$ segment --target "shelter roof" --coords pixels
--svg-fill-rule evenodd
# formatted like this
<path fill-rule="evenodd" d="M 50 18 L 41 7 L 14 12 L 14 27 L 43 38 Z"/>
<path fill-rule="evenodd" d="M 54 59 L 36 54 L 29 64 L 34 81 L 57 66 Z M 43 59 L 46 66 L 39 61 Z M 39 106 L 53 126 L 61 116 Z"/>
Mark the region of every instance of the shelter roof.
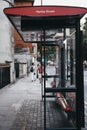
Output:
<path fill-rule="evenodd" d="M 34 42 L 39 41 L 41 40 L 41 36 L 43 35 L 42 31 L 43 29 L 47 30 L 51 29 L 55 29 L 69 27 L 75 27 L 77 23 L 87 12 L 87 8 L 78 7 L 62 6 L 32 6 L 34 7 L 28 6 L 30 7 L 21 7 L 7 8 L 3 10 L 12 23 L 22 37 L 22 39 L 26 42 Z M 55 31 L 51 33 L 56 33 L 57 31 L 58 30 L 53 30 Z"/>

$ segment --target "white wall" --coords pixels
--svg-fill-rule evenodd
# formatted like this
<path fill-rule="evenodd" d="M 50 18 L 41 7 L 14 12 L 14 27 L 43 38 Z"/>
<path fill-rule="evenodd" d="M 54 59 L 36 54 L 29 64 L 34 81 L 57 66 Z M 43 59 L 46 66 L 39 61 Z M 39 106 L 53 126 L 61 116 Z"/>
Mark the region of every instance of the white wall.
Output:
<path fill-rule="evenodd" d="M 13 33 L 13 28 L 5 14 L 4 15 L 3 9 L 8 7 L 12 7 L 11 6 L 8 2 L 1 0 L 0 1 L 0 63 L 5 63 L 5 61 L 9 61 L 13 62 L 11 64 L 11 68 L 10 66 L 11 70 L 10 72 L 11 77 L 10 75 L 11 82 L 14 82 L 15 78 L 15 77 L 14 73 L 15 75 L 14 68 L 14 48 Z M 13 0 L 7 0 L 10 2 L 13 4 Z"/>
<path fill-rule="evenodd" d="M 9 5 L 7 2 L 1 1 L 0 2 L 0 46 L 1 44 L 0 49 L 0 63 L 5 63 L 6 60 L 11 61 L 12 60 L 11 51 L 11 35 L 12 37 L 11 32 L 12 34 L 11 26 L 8 20 L 3 12 L 3 9 L 10 6 Z"/>
<path fill-rule="evenodd" d="M 21 63 L 19 64 L 19 77 L 23 77 L 23 76 L 27 75 L 28 72 L 29 72 L 29 68 L 30 68 L 31 55 L 30 54 L 19 54 L 19 53 L 14 55 L 14 59 L 17 60 L 18 63 Z M 28 70 L 27 69 L 28 69 Z M 28 72 L 27 72 L 28 71 Z"/>
<path fill-rule="evenodd" d="M 19 64 L 19 77 L 22 77 L 27 76 L 27 64 Z"/>

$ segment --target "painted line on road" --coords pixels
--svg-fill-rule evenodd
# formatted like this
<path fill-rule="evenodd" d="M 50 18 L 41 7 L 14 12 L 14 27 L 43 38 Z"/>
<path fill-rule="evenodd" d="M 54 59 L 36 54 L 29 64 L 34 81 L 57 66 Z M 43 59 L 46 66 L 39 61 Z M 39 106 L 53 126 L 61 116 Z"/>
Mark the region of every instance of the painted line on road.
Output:
<path fill-rule="evenodd" d="M 85 101 L 84 100 L 85 108 L 87 111 L 87 102 Z M 87 113 L 85 110 L 85 118 L 87 118 Z"/>
<path fill-rule="evenodd" d="M 84 79 L 85 82 L 87 82 L 87 79 Z"/>
<path fill-rule="evenodd" d="M 84 101 L 85 105 L 87 105 L 87 101 Z"/>
<path fill-rule="evenodd" d="M 87 111 L 87 101 L 84 101 L 84 106 Z"/>

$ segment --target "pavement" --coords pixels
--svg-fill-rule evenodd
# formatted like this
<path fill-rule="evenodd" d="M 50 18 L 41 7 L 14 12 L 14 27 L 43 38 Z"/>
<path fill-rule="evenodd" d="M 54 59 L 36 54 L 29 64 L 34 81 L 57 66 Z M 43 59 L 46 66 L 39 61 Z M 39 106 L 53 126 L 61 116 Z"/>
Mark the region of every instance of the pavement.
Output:
<path fill-rule="evenodd" d="M 44 102 L 42 101 L 41 90 L 41 85 L 38 79 L 36 81 L 32 82 L 30 76 L 26 77 L 23 78 L 18 80 L 13 84 L 8 85 L 1 89 L 0 90 L 0 130 L 44 130 Z M 67 115 L 60 109 L 58 109 L 58 106 L 54 100 L 47 100 L 46 105 L 47 106 L 46 109 L 47 110 L 46 117 L 46 127 L 51 128 L 73 127 L 71 121 L 68 121 L 67 119 Z M 47 82 L 48 86 L 50 85 L 48 80 Z"/>

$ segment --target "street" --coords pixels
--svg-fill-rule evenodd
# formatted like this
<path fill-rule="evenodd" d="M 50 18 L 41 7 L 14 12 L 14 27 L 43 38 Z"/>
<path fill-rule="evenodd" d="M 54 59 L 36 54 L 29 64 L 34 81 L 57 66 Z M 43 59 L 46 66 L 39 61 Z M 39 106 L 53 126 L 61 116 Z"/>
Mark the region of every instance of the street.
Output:
<path fill-rule="evenodd" d="M 32 107 L 37 104 L 37 101 L 41 100 L 41 83 L 40 85 L 39 80 L 37 80 L 33 82 L 31 80 L 30 74 L 27 78 L 27 76 L 23 78 L 18 80 L 13 84 L 11 84 L 5 87 L 0 90 L 0 130 L 24 130 L 25 122 L 26 124 L 25 120 L 27 120 L 27 118 L 28 112 L 27 114 L 28 108 L 29 110 L 30 111 L 31 111 Z M 22 110 L 25 109 L 24 104 L 26 104 L 26 108 L 27 110 Z M 19 113 L 23 114 L 21 118 L 20 116 L 22 115 L 17 114 Z M 15 125 L 14 123 L 15 122 L 19 125 Z M 36 101 L 34 105 L 34 102 L 30 102 L 32 101 Z M 30 105 L 31 104 L 33 104 L 28 106 L 28 101 Z M 20 129 L 19 127 L 20 124 Z M 21 121 L 22 119 L 22 123 Z"/>
<path fill-rule="evenodd" d="M 39 79 L 33 82 L 31 81 L 31 77 L 30 74 L 27 78 L 27 75 L 25 78 L 19 79 L 16 83 L 12 84 L 9 85 L 0 90 L 0 130 L 36 130 L 43 130 L 44 126 L 44 102 L 42 101 L 41 94 L 41 85 Z M 60 110 L 59 111 L 55 103 L 55 102 L 52 101 L 51 103 L 47 102 L 47 123 L 49 128 L 53 127 L 58 128 L 59 126 L 62 127 L 71 127 L 71 121 L 70 123 L 67 119 L 66 113 L 65 115 L 64 112 Z M 47 84 L 49 87 L 49 80 L 47 80 Z M 60 121 L 58 120 L 61 119 Z M 55 123 L 54 121 L 55 119 Z"/>
<path fill-rule="evenodd" d="M 41 85 L 38 79 L 36 81 L 32 82 L 31 83 L 31 79 L 30 74 L 27 78 L 27 75 L 25 78 L 19 79 L 16 83 L 12 84 L 9 85 L 5 87 L 0 90 L 0 130 L 24 130 L 26 127 L 26 130 L 29 130 L 29 128 L 32 128 L 32 130 L 35 130 L 37 127 L 38 124 L 38 130 L 43 130 L 43 113 L 44 109 L 42 102 L 40 102 L 41 100 Z M 87 93 L 86 95 L 87 89 L 87 71 L 84 71 L 84 94 L 85 102 L 84 100 L 85 108 L 85 119 L 86 129 L 87 127 Z M 54 66 L 48 66 L 47 72 L 49 76 L 49 74 L 54 74 L 55 68 L 54 70 Z M 47 82 L 48 87 L 50 85 L 49 82 L 51 82 L 52 79 L 48 79 Z M 49 120 L 51 115 L 48 112 L 49 116 L 48 121 L 49 122 L 51 121 Z M 55 113 L 55 111 L 54 111 L 53 111 L 54 116 L 51 116 L 56 118 Z M 56 119 L 55 126 L 57 125 L 58 121 L 57 119 Z M 31 115 L 31 121 L 29 117 L 30 117 Z M 27 123 L 26 125 L 27 121 L 29 121 L 28 124 Z M 68 124 L 67 122 L 64 124 Z M 31 125 L 31 123 L 33 124 L 35 125 Z M 52 110 L 54 109 L 52 107 Z M 49 111 L 50 113 L 51 111 L 51 110 Z M 49 103 L 48 106 L 50 105 Z M 55 104 L 54 106 L 56 107 Z M 59 112 L 58 115 L 59 117 Z M 51 124 L 53 123 L 48 123 Z M 30 124 L 31 126 L 28 125 Z M 52 103 L 51 105 L 53 105 Z M 33 113 L 33 117 L 32 115 Z M 58 110 L 56 111 L 57 112 Z"/>
<path fill-rule="evenodd" d="M 84 98 L 85 110 L 85 125 L 87 129 L 87 71 L 84 71 Z"/>

